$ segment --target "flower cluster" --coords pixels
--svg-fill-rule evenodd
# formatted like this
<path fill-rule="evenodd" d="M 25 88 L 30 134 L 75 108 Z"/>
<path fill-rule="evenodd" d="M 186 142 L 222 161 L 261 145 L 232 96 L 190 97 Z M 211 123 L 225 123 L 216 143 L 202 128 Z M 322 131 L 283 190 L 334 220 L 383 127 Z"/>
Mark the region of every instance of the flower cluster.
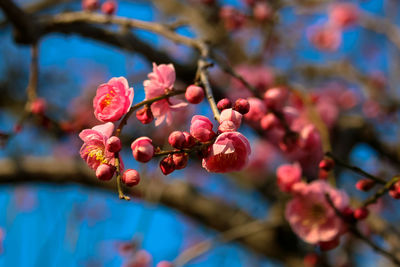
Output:
<path fill-rule="evenodd" d="M 168 140 L 174 151 L 163 151 L 158 147 L 154 147 L 152 139 L 144 136 L 136 139 L 131 143 L 132 155 L 138 161 L 144 163 L 148 162 L 154 157 L 160 155 L 168 155 L 160 161 L 160 168 L 163 174 L 167 175 L 175 170 L 185 168 L 189 158 L 189 153 L 196 152 L 200 155 L 203 167 L 210 172 L 222 172 L 239 171 L 246 165 L 251 152 L 250 145 L 246 137 L 237 131 L 241 124 L 243 115 L 250 111 L 250 103 L 244 99 L 237 99 L 233 106 L 228 99 L 224 99 L 217 105 L 221 111 L 218 131 L 213 130 L 213 124 L 206 116 L 196 115 L 192 118 L 189 132 L 173 131 L 169 136 Z M 121 140 L 113 134 L 115 127 L 113 123 L 131 114 L 134 92 L 124 77 L 110 79 L 107 83 L 100 85 L 93 100 L 94 115 L 100 121 L 106 123 L 82 131 L 79 135 L 83 142 L 80 153 L 90 168 L 94 169 L 99 180 L 110 180 L 114 175 L 124 173 L 120 176 L 121 182 L 128 186 L 136 186 L 140 181 L 140 175 L 136 170 L 130 169 L 123 171 L 123 163 L 119 153 L 122 147 Z M 176 77 L 175 70 L 172 64 L 163 64 L 159 65 L 153 64 L 153 71 L 148 74 L 148 79 L 143 82 L 146 97 L 144 101 L 134 106 L 136 108 L 145 106 L 136 113 L 138 120 L 144 124 L 150 123 L 155 117 L 155 126 L 159 126 L 163 122 L 171 124 L 174 112 L 189 104 L 173 97 L 184 92 L 187 102 L 194 104 L 201 103 L 205 94 L 203 88 L 195 84 L 188 86 L 185 91 L 176 90 L 174 86 Z M 115 132 L 120 132 L 122 127 Z"/>

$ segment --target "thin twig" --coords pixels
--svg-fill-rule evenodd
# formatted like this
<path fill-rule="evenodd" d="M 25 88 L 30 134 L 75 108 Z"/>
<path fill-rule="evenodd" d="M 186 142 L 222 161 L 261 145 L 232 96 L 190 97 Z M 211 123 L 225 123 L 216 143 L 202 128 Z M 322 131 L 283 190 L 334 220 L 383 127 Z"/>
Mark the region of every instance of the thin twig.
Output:
<path fill-rule="evenodd" d="M 336 157 L 330 152 L 326 152 L 325 155 L 331 158 L 335 161 L 335 163 L 350 170 L 374 181 L 380 184 L 386 184 L 386 181 L 383 179 L 375 176 L 371 174 L 366 172 L 360 168 L 355 166 L 350 165 L 348 164 Z"/>
<path fill-rule="evenodd" d="M 377 252 L 383 255 L 389 259 L 398 266 L 400 266 L 400 261 L 395 255 L 381 247 L 375 243 L 370 239 L 360 232 L 354 223 L 350 223 L 336 207 L 328 193 L 325 196 L 327 201 L 331 207 L 332 207 L 339 218 L 340 218 L 347 223 L 349 231 L 353 234 L 358 238 L 363 241 L 367 244 Z"/>
<path fill-rule="evenodd" d="M 371 204 L 376 203 L 378 199 L 387 193 L 392 187 L 396 182 L 400 181 L 400 177 L 396 176 L 398 177 L 394 177 L 389 181 L 379 190 L 372 196 L 363 202 L 362 206 L 367 206 Z"/>

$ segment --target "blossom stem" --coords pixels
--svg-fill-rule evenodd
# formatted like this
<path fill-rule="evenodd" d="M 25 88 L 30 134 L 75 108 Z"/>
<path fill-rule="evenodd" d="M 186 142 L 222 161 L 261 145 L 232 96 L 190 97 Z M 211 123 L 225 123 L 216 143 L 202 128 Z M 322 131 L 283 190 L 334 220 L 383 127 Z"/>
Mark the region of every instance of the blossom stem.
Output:
<path fill-rule="evenodd" d="M 209 141 L 204 143 L 200 143 L 191 148 L 187 148 L 170 150 L 164 150 L 156 151 L 154 154 L 154 156 L 163 156 L 172 154 L 183 153 L 190 153 L 200 151 L 205 148 L 213 144 L 215 139 L 213 139 Z"/>
<path fill-rule="evenodd" d="M 387 182 L 383 179 L 366 172 L 360 168 L 355 166 L 350 165 L 341 160 L 335 156 L 330 152 L 326 152 L 325 155 L 331 158 L 335 161 L 335 163 L 352 171 L 368 178 L 375 181 L 377 183 L 385 185 Z"/>
<path fill-rule="evenodd" d="M 389 259 L 398 266 L 400 266 L 400 261 L 394 254 L 389 251 L 384 249 L 360 232 L 355 223 L 350 223 L 344 216 L 336 207 L 328 193 L 325 196 L 327 201 L 329 204 L 334 210 L 338 217 L 345 221 L 348 224 L 348 228 L 351 233 L 358 238 L 363 241 L 367 244 L 377 252 L 383 255 Z"/>
<path fill-rule="evenodd" d="M 115 131 L 115 136 L 119 137 L 123 128 L 127 123 L 127 121 L 134 111 L 135 111 L 141 107 L 146 105 L 150 105 L 155 102 L 169 97 L 181 94 L 183 94 L 186 92 L 183 90 L 174 90 L 165 94 L 146 100 L 143 101 L 132 106 L 126 115 L 124 116 L 119 125 Z"/>
<path fill-rule="evenodd" d="M 217 105 L 213 96 L 211 87 L 209 83 L 207 71 L 207 69 L 210 65 L 203 57 L 198 60 L 198 72 L 200 80 L 203 85 L 205 90 L 205 94 L 210 106 L 213 113 L 215 119 L 219 122 L 220 116 L 219 109 L 218 111 Z M 208 52 L 204 52 L 205 56 L 207 56 Z"/>
<path fill-rule="evenodd" d="M 367 206 L 371 204 L 376 203 L 378 199 L 387 193 L 396 182 L 400 181 L 400 177 L 399 176 L 395 176 L 397 177 L 394 177 L 389 181 L 379 190 L 372 196 L 365 201 L 364 202 L 362 206 L 366 207 Z"/>
<path fill-rule="evenodd" d="M 121 179 L 120 164 L 119 157 L 118 153 L 116 153 L 115 158 L 116 175 L 117 183 L 117 187 L 119 195 L 119 198 L 122 199 L 129 201 L 130 199 L 130 197 L 125 195 L 123 192 L 121 183 Z"/>

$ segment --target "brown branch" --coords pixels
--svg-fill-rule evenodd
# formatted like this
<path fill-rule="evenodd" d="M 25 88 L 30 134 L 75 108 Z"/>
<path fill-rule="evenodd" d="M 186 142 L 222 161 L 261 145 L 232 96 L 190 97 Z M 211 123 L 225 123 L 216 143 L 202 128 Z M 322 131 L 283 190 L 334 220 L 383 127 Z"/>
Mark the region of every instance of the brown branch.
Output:
<path fill-rule="evenodd" d="M 298 266 L 302 260 L 301 253 L 293 240 L 296 240 L 292 233 L 284 228 L 280 222 L 276 221 L 276 226 L 269 227 L 258 221 L 242 210 L 234 206 L 224 203 L 220 200 L 200 193 L 195 188 L 181 180 L 177 180 L 167 183 L 161 181 L 151 182 L 147 179 L 143 179 L 138 186 L 126 189 L 126 192 L 149 201 L 155 201 L 177 210 L 203 224 L 218 231 L 222 232 L 254 222 L 256 228 L 260 227 L 264 229 L 237 239 L 241 243 L 261 254 L 286 263 L 286 266 Z M 115 192 L 115 181 L 105 182 L 97 180 L 92 170 L 88 169 L 83 163 L 64 159 L 58 160 L 51 158 L 26 158 L 15 161 L 4 159 L 0 160 L 0 184 L 9 184 L 46 182 L 59 184 L 76 183 L 93 188 Z"/>
<path fill-rule="evenodd" d="M 365 201 L 363 202 L 362 206 L 366 207 L 367 206 L 371 204 L 376 203 L 378 199 L 386 194 L 392 187 L 396 182 L 400 181 L 400 177 L 396 176 L 398 177 L 394 177 L 390 180 L 379 190 L 372 196 Z"/>

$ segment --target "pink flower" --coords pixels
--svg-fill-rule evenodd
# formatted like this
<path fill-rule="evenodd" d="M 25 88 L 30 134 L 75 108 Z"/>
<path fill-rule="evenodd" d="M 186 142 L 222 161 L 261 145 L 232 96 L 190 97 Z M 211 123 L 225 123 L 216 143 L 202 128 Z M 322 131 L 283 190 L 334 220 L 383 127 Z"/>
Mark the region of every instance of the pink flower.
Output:
<path fill-rule="evenodd" d="M 281 191 L 286 192 L 290 192 L 292 189 L 293 185 L 301 181 L 302 170 L 300 165 L 297 163 L 293 164 L 286 164 L 279 166 L 276 172 L 277 178 L 277 184 Z"/>
<path fill-rule="evenodd" d="M 235 126 L 237 130 L 240 127 L 242 119 L 242 114 L 230 108 L 231 109 L 225 109 L 221 112 L 220 117 L 220 122 L 222 125 L 222 122 L 227 121 L 232 121 Z"/>
<path fill-rule="evenodd" d="M 319 180 L 302 187 L 291 201 L 286 205 L 285 216 L 295 233 L 307 243 L 314 244 L 331 241 L 338 238 L 345 231 L 345 224 L 341 218 L 336 215 L 335 211 L 326 200 L 325 194 L 328 194 L 332 200 L 334 205 L 339 211 L 343 211 L 349 204 L 349 199 L 347 195 L 344 191 L 337 190 L 324 181 Z"/>
<path fill-rule="evenodd" d="M 194 115 L 191 121 L 190 132 L 190 133 L 193 137 L 201 142 L 206 142 L 212 139 L 215 135 L 215 134 L 212 129 L 213 128 L 213 124 L 212 123 L 207 117 L 199 115 Z"/>
<path fill-rule="evenodd" d="M 112 122 L 118 120 L 129 111 L 133 101 L 134 93 L 133 88 L 129 88 L 127 80 L 123 77 L 109 79 L 107 83 L 100 85 L 97 90 L 96 95 L 93 102 L 94 113 L 97 119 L 103 122 Z"/>
<path fill-rule="evenodd" d="M 264 95 L 264 100 L 268 108 L 278 110 L 282 109 L 288 98 L 289 94 L 288 90 L 286 88 L 280 87 L 274 87 L 276 88 L 271 88 L 266 91 Z"/>
<path fill-rule="evenodd" d="M 134 157 L 137 161 L 145 163 L 151 160 L 154 154 L 154 148 L 152 144 L 152 140 L 150 138 L 146 137 L 140 137 L 133 141 L 131 145 L 132 153 Z"/>
<path fill-rule="evenodd" d="M 238 132 L 225 132 L 218 136 L 213 145 L 209 149 L 207 157 L 203 158 L 202 165 L 207 171 L 211 172 L 215 172 L 222 173 L 234 171 L 239 171 L 244 168 L 248 161 L 251 150 L 249 142 L 245 136 Z"/>
<path fill-rule="evenodd" d="M 173 90 L 174 85 L 176 77 L 175 70 L 172 64 L 161 64 L 157 66 L 154 62 L 153 64 L 153 72 L 149 73 L 148 76 L 149 79 L 143 82 L 146 98 L 146 100 L 154 98 L 165 94 Z M 172 116 L 171 111 L 179 111 L 180 108 L 187 106 L 187 103 L 185 103 L 172 97 L 157 101 L 151 104 L 151 110 L 153 114 L 156 119 L 155 124 L 157 126 L 161 124 L 165 119 L 168 124 L 171 124 L 172 120 Z"/>
<path fill-rule="evenodd" d="M 336 3 L 336 4 L 332 6 L 330 12 L 329 17 L 330 21 L 332 24 L 341 28 L 347 27 L 352 25 L 357 22 L 359 15 L 358 7 L 351 3 Z"/>
<path fill-rule="evenodd" d="M 313 45 L 320 50 L 330 52 L 332 52 L 338 49 L 342 41 L 341 31 L 336 27 L 331 26 L 327 25 L 322 25 L 324 26 L 312 26 L 307 32 L 308 38 Z"/>
<path fill-rule="evenodd" d="M 91 129 L 86 129 L 81 132 L 79 136 L 84 142 L 80 150 L 80 155 L 93 170 L 96 170 L 100 164 L 111 164 L 113 161 L 114 153 L 108 152 L 106 149 L 106 143 L 109 137 L 111 136 L 114 129 L 114 124 L 110 122 L 104 124 L 95 126 Z"/>
<path fill-rule="evenodd" d="M 47 101 L 43 98 L 37 98 L 31 103 L 30 110 L 33 114 L 37 114 L 40 115 L 44 113 L 46 109 L 47 105 Z"/>
<path fill-rule="evenodd" d="M 102 4 L 101 9 L 103 13 L 109 15 L 113 15 L 116 11 L 117 7 L 117 3 L 115 1 L 109 0 L 110 1 L 106 1 Z"/>

